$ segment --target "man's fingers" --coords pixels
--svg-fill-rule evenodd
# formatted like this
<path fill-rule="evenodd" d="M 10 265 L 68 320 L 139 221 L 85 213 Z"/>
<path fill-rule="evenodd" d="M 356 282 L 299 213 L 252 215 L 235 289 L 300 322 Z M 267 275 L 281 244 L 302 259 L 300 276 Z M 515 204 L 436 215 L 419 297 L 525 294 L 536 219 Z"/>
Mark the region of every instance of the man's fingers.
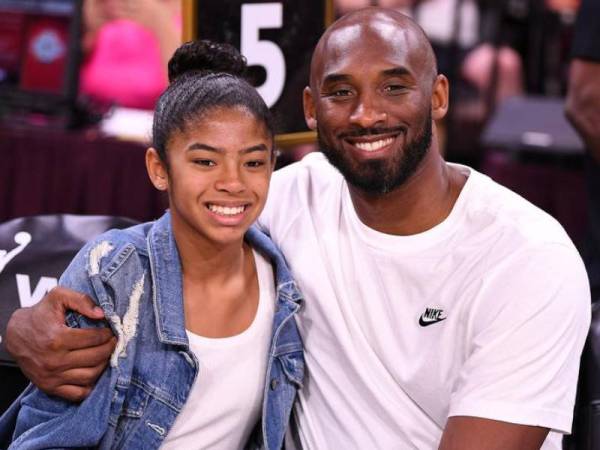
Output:
<path fill-rule="evenodd" d="M 64 385 L 55 389 L 48 393 L 62 398 L 74 402 L 80 402 L 86 398 L 89 394 L 93 388 L 87 387 L 78 386 L 70 385 Z"/>
<path fill-rule="evenodd" d="M 60 376 L 61 384 L 55 387 L 47 386 L 42 389 L 49 394 L 61 397 L 67 400 L 77 402 L 83 401 L 91 392 L 96 382 L 108 365 L 108 359 L 102 359 L 99 364 L 93 367 L 80 367 L 63 371 Z M 83 350 L 80 352 L 86 352 L 90 350 Z"/>
<path fill-rule="evenodd" d="M 64 355 L 62 362 L 62 366 L 67 370 L 73 368 L 77 368 L 94 367 L 108 362 L 116 344 L 116 338 L 113 337 L 101 345 L 73 350 Z"/>
<path fill-rule="evenodd" d="M 63 385 L 85 387 L 93 387 L 96 381 L 100 376 L 108 364 L 108 359 L 99 365 L 94 367 L 84 368 L 77 368 L 66 371 L 61 374 L 61 380 Z"/>
<path fill-rule="evenodd" d="M 102 319 L 104 316 L 102 309 L 95 304 L 90 297 L 81 293 L 62 287 L 56 287 L 49 292 L 48 296 L 51 300 L 55 308 L 63 313 L 67 310 L 72 310 L 92 319 Z"/>
<path fill-rule="evenodd" d="M 64 326 L 60 333 L 61 347 L 68 351 L 75 350 L 79 350 L 103 346 L 109 342 L 114 336 L 112 330 L 106 327 L 98 328 L 87 328 L 81 329 Z"/>

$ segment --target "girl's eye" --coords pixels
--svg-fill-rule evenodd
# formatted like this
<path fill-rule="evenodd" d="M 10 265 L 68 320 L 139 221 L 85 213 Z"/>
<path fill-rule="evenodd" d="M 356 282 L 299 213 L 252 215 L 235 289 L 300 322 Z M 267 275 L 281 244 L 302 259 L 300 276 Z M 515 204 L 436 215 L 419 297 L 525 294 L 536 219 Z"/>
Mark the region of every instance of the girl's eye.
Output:
<path fill-rule="evenodd" d="M 192 162 L 197 165 L 204 166 L 208 167 L 216 165 L 214 161 L 206 159 L 196 159 L 192 161 Z"/>

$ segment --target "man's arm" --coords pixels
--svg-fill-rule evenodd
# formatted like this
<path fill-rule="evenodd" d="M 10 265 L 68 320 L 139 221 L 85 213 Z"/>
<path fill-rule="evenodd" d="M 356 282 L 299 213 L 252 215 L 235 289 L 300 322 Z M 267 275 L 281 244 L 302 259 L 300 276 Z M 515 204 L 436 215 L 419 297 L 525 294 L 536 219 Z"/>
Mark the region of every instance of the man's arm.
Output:
<path fill-rule="evenodd" d="M 590 297 L 586 274 L 579 256 L 571 245 L 540 241 L 521 248 L 502 258 L 470 292 L 475 298 L 470 311 L 464 318 L 468 349 L 464 356 L 456 355 L 460 360 L 460 375 L 453 382 L 447 422 L 440 443 L 440 450 L 518 450 L 539 449 L 551 429 L 559 433 L 570 432 L 581 350 L 585 341 L 590 318 Z M 552 439 L 561 438 L 555 434 Z"/>
<path fill-rule="evenodd" d="M 88 395 L 107 364 L 116 342 L 110 328 L 72 329 L 65 324 L 65 315 L 68 310 L 72 310 L 92 319 L 103 319 L 102 310 L 96 306 L 90 298 L 82 294 L 65 288 L 57 287 L 47 294 L 42 301 L 33 307 L 18 309 L 12 316 L 7 326 L 6 341 L 6 348 L 15 359 L 24 373 L 35 385 L 48 394 L 57 396 L 73 401 L 80 401 Z"/>
<path fill-rule="evenodd" d="M 582 137 L 591 156 L 600 163 L 600 107 L 600 49 L 598 45 L 600 38 L 600 3 L 596 0 L 582 0 L 575 26 L 571 51 L 573 59 L 570 69 L 569 78 L 569 86 L 566 104 L 566 115 Z"/>
<path fill-rule="evenodd" d="M 547 428 L 522 425 L 474 417 L 457 416 L 449 418 L 444 431 L 440 445 L 438 450 L 479 450 L 483 449 L 490 450 L 539 450 L 549 432 Z"/>
<path fill-rule="evenodd" d="M 569 78 L 569 86 L 566 104 L 566 112 L 567 116 L 573 125 L 581 135 L 591 155 L 600 165 L 600 62 L 596 62 L 579 59 L 574 59 L 571 64 Z"/>

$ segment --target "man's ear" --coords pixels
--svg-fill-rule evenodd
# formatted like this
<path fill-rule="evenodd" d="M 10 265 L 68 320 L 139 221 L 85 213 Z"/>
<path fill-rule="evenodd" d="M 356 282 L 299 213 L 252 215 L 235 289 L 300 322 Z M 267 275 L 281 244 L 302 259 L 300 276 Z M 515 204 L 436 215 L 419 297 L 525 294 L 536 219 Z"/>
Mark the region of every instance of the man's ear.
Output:
<path fill-rule="evenodd" d="M 153 185 L 160 191 L 166 191 L 169 186 L 169 178 L 165 163 L 163 162 L 155 148 L 149 147 L 146 152 L 145 158 L 148 175 Z"/>
<path fill-rule="evenodd" d="M 433 85 L 431 101 L 432 118 L 435 120 L 441 120 L 447 113 L 449 105 L 449 84 L 448 80 L 445 76 L 440 74 L 436 78 Z"/>
<path fill-rule="evenodd" d="M 303 89 L 303 103 L 305 120 L 308 128 L 315 131 L 317 127 L 317 123 L 315 111 L 315 106 L 311 88 L 308 86 Z"/>

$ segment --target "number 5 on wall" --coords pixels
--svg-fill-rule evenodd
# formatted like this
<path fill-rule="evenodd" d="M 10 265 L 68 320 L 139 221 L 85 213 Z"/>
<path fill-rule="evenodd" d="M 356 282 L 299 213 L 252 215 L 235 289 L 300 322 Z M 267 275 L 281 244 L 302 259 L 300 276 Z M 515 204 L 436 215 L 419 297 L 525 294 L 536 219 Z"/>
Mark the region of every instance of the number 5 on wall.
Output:
<path fill-rule="evenodd" d="M 199 38 L 228 43 L 237 47 L 246 57 L 253 70 L 259 68 L 264 69 L 264 80 L 255 80 L 261 71 L 252 70 L 250 74 L 253 82 L 264 82 L 258 89 L 278 120 L 276 141 L 278 146 L 287 147 L 316 140 L 316 133 L 307 130 L 302 107 L 302 92 L 309 79 L 309 67 L 312 53 L 325 27 L 333 21 L 333 0 L 183 0 L 183 36 L 186 41 Z"/>
<path fill-rule="evenodd" d="M 269 107 L 273 106 L 282 94 L 284 88 L 286 71 L 284 55 L 279 47 L 274 42 L 260 39 L 259 33 L 261 29 L 282 28 L 283 10 L 282 3 L 273 2 L 273 3 L 241 4 L 241 52 L 247 59 L 248 65 L 259 65 L 265 68 L 266 74 L 265 82 L 257 89 Z"/>

